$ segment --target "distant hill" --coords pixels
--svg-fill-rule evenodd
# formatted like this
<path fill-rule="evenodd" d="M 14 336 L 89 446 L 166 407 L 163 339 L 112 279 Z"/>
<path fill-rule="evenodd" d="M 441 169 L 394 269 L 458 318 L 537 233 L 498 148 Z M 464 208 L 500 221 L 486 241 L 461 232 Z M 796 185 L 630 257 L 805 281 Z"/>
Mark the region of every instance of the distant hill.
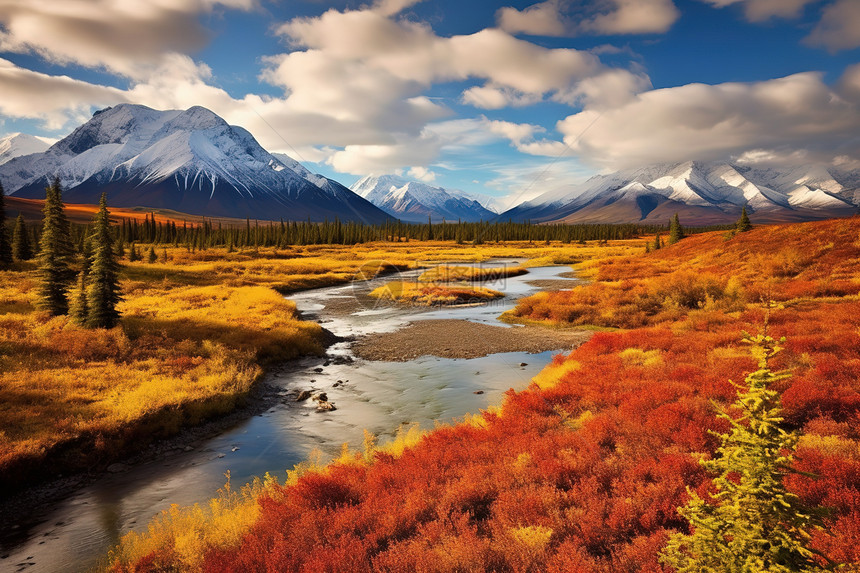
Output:
<path fill-rule="evenodd" d="M 762 223 L 789 222 L 849 216 L 857 212 L 857 205 L 860 200 L 860 172 L 839 170 L 821 165 L 811 165 L 764 169 L 747 167 L 723 162 L 706 162 L 690 161 L 685 163 L 661 164 L 593 177 L 581 185 L 546 193 L 506 211 L 499 216 L 499 220 L 576 223 L 621 223 L 626 222 L 665 223 L 677 212 L 684 223 L 702 225 L 734 222 L 745 205 L 755 221 Z"/>
<path fill-rule="evenodd" d="M 492 205 L 492 197 L 474 197 L 462 191 L 436 187 L 417 181 L 413 181 L 394 175 L 382 176 L 366 176 L 351 186 L 352 190 L 392 216 L 408 222 L 426 222 L 430 218 L 436 222 L 461 220 L 465 222 L 471 222 L 494 219 L 498 213 L 487 207 Z"/>
<path fill-rule="evenodd" d="M 389 218 L 384 212 L 342 186 L 324 189 L 291 168 L 262 148 L 249 132 L 240 127 L 229 125 L 213 112 L 198 106 L 185 110 L 157 111 L 141 105 L 124 104 L 98 112 L 87 122 L 43 152 L 14 158 L 0 166 L 0 178 L 7 192 L 23 198 L 44 198 L 44 187 L 56 174 L 64 187 L 64 200 L 73 203 L 95 204 L 102 192 L 108 192 L 110 206 L 157 208 L 204 216 L 250 218 L 265 220 L 347 220 L 380 223 Z"/>
<path fill-rule="evenodd" d="M 22 133 L 15 133 L 0 138 L 0 165 L 6 163 L 14 158 L 35 153 L 39 153 L 48 149 L 51 145 L 45 139 Z"/>

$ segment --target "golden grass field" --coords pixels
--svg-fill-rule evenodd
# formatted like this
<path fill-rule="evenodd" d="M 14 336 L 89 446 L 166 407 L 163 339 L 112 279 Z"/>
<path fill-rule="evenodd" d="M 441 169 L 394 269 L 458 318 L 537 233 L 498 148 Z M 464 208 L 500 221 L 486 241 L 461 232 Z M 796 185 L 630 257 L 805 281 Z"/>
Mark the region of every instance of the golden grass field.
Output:
<path fill-rule="evenodd" d="M 446 284 L 400 281 L 393 281 L 372 291 L 369 296 L 382 300 L 390 300 L 403 303 L 423 306 L 446 305 L 476 303 L 503 297 L 504 293 L 488 288 L 465 284 Z"/>
<path fill-rule="evenodd" d="M 0 271 L 0 486 L 18 486 L 65 471 L 106 463 L 127 451 L 238 407 L 269 364 L 303 355 L 323 352 L 324 332 L 317 324 L 300 320 L 293 304 L 280 294 L 374 277 L 380 272 L 440 261 L 481 261 L 498 257 L 530 258 L 539 264 L 560 263 L 621 255 L 641 249 L 641 241 L 627 241 L 603 246 L 513 243 L 475 247 L 438 242 L 376 243 L 351 247 L 316 246 L 226 252 L 225 248 L 191 252 L 184 248 L 156 246 L 160 263 L 123 262 L 121 324 L 112 330 L 90 330 L 78 327 L 66 317 L 51 317 L 35 308 L 37 279 L 35 263 L 17 263 L 12 270 Z"/>

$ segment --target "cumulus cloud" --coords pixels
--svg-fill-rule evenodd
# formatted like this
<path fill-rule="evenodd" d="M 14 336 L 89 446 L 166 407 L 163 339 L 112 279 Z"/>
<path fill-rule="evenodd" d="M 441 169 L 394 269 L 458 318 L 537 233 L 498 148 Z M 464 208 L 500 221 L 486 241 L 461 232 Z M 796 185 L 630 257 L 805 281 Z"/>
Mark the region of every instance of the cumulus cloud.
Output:
<path fill-rule="evenodd" d="M 856 48 L 860 45 L 860 3 L 855 0 L 840 0 L 825 8 L 821 19 L 805 41 L 811 45 L 824 47 L 832 52 Z"/>
<path fill-rule="evenodd" d="M 424 167 L 420 166 L 416 166 L 410 168 L 407 172 L 407 176 L 411 178 L 416 179 L 428 183 L 435 181 L 436 177 L 436 173 Z"/>
<path fill-rule="evenodd" d="M 164 58 L 173 53 L 190 53 L 202 48 L 210 36 L 198 19 L 201 13 L 209 12 L 219 6 L 236 9 L 249 10 L 255 6 L 257 0 L 178 0 L 174 2 L 159 0 L 64 0 L 60 2 L 38 2 L 30 0 L 0 0 L 0 50 L 23 53 L 35 52 L 49 61 L 61 64 L 73 63 L 92 68 L 104 68 L 126 77 L 140 79 L 147 77 L 156 69 L 164 66 Z"/>
<path fill-rule="evenodd" d="M 821 0 L 702 0 L 718 8 L 722 8 L 731 5 L 742 5 L 746 19 L 751 22 L 763 22 L 776 17 L 783 18 L 795 18 L 800 16 L 803 9 L 806 5 L 818 2 Z"/>
<path fill-rule="evenodd" d="M 497 13 L 497 20 L 499 27 L 511 33 L 520 33 L 549 36 L 563 36 L 569 32 L 561 16 L 559 2 L 551 0 L 533 5 L 521 10 L 511 7 L 501 7 Z"/>
<path fill-rule="evenodd" d="M 48 129 L 57 129 L 65 125 L 70 116 L 80 121 L 89 119 L 91 106 L 104 106 L 128 101 L 127 96 L 123 91 L 110 87 L 96 85 L 74 79 L 67 76 L 51 76 L 19 67 L 7 60 L 0 58 L 0 83 L 3 87 L 3 94 L 0 98 L 0 113 L 13 117 L 43 119 Z"/>
<path fill-rule="evenodd" d="M 589 3 L 566 0 L 547 0 L 521 10 L 511 7 L 503 7 L 497 13 L 497 21 L 500 28 L 514 34 L 518 33 L 551 36 L 648 34 L 657 33 L 665 33 L 679 17 L 680 13 L 672 0 L 604 0 Z"/>
<path fill-rule="evenodd" d="M 563 142 L 550 140 L 543 138 L 537 140 L 537 134 L 544 133 L 546 129 L 537 125 L 496 120 L 485 120 L 485 126 L 490 132 L 508 139 L 515 148 L 522 153 L 530 155 L 558 157 L 569 150 Z"/>
<path fill-rule="evenodd" d="M 848 87 L 829 88 L 818 73 L 802 73 L 778 79 L 754 83 L 694 84 L 642 93 L 624 106 L 603 111 L 587 110 L 562 120 L 556 128 L 565 135 L 565 141 L 577 155 L 595 165 L 620 168 L 657 162 L 736 157 L 750 150 L 785 155 L 801 150 L 816 156 L 832 158 L 834 154 L 856 155 L 860 148 L 856 135 L 860 129 L 860 101 Z M 847 71 L 841 86 L 853 86 L 859 72 L 854 68 Z"/>
<path fill-rule="evenodd" d="M 404 166 L 414 166 L 412 169 L 430 164 L 438 155 L 442 147 L 442 141 L 428 131 L 417 138 L 405 138 L 390 145 L 347 145 L 341 150 L 335 151 L 325 162 L 339 172 L 357 175 L 364 175 L 370 173 L 390 173 Z"/>

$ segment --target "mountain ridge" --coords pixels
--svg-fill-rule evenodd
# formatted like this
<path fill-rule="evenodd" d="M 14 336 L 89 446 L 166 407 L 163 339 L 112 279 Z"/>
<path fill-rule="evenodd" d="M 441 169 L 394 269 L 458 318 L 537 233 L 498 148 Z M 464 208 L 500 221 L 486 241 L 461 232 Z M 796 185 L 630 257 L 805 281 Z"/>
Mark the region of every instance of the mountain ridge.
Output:
<path fill-rule="evenodd" d="M 0 177 L 9 193 L 24 198 L 44 197 L 44 188 L 54 176 L 59 177 L 68 202 L 95 203 L 102 192 L 108 193 L 110 203 L 115 206 L 160 208 L 206 216 L 319 221 L 336 219 L 378 223 L 389 218 L 384 212 L 342 186 L 332 191 L 323 189 L 292 169 L 260 146 L 246 129 L 231 125 L 208 109 L 198 106 L 183 110 L 160 111 L 134 104 L 121 104 L 95 113 L 92 118 L 44 152 L 15 158 L 0 167 Z"/>
<path fill-rule="evenodd" d="M 362 178 L 351 186 L 351 190 L 363 197 L 387 213 L 408 222 L 426 222 L 429 218 L 438 222 L 442 220 L 471 222 L 494 219 L 498 214 L 488 208 L 479 199 L 459 190 L 452 190 L 434 186 L 417 181 L 412 181 L 396 175 L 387 174 L 379 176 L 369 175 Z M 488 197 L 483 197 L 485 203 L 492 200 Z"/>
<path fill-rule="evenodd" d="M 43 138 L 38 137 L 22 133 L 13 133 L 0 138 L 0 166 L 17 157 L 43 152 L 49 148 L 51 144 Z"/>
<path fill-rule="evenodd" d="M 498 220 L 531 221 L 541 223 L 627 223 L 632 222 L 663 223 L 677 211 L 688 224 L 716 224 L 734 222 L 744 206 L 760 222 L 788 222 L 847 216 L 856 214 L 860 183 L 858 174 L 816 164 L 786 168 L 763 168 L 739 165 L 727 162 L 686 161 L 651 165 L 593 177 L 578 185 L 547 192 L 512 208 L 499 215 Z"/>

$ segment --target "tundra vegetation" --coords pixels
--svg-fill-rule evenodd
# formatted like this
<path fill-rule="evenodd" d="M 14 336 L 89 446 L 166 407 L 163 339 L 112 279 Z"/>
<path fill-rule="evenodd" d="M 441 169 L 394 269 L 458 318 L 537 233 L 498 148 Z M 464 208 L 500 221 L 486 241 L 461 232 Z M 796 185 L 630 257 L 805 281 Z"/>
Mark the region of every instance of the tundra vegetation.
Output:
<path fill-rule="evenodd" d="M 269 476 L 238 494 L 228 489 L 208 507 L 176 508 L 158 517 L 144 534 L 128 534 L 110 556 L 111 571 L 523 571 L 572 572 L 735 571 L 711 566 L 723 545 L 695 541 L 710 518 L 748 511 L 751 487 L 723 455 L 742 448 L 744 432 L 757 431 L 756 418 L 736 416 L 731 404 L 758 396 L 777 429 L 759 437 L 767 441 L 766 486 L 786 503 L 780 508 L 757 507 L 767 519 L 767 532 L 753 518 L 717 532 L 720 543 L 739 542 L 780 571 L 800 571 L 842 562 L 852 571 L 860 561 L 860 227 L 860 219 L 762 227 L 735 234 L 701 233 L 643 255 L 640 241 L 633 255 L 596 259 L 583 256 L 578 269 L 593 281 L 572 291 L 537 295 L 523 300 L 508 319 L 565 327 L 595 324 L 607 329 L 567 355 L 559 355 L 525 390 L 508 392 L 502 404 L 456 424 L 400 438 L 391 448 L 379 448 L 368 438 L 364 448 L 324 465 L 314 458 L 288 472 L 284 484 Z M 766 364 L 740 340 L 740 333 L 764 331 L 771 341 L 786 338 L 779 353 L 768 352 Z M 813 517 L 805 508 L 827 508 Z"/>
<path fill-rule="evenodd" d="M 403 281 L 393 281 L 372 291 L 369 296 L 382 300 L 390 300 L 403 303 L 426 306 L 466 304 L 483 302 L 504 296 L 504 293 L 484 287 L 466 284 L 434 283 Z"/>
<path fill-rule="evenodd" d="M 124 453 L 240 406 L 269 365 L 305 354 L 322 354 L 326 334 L 317 324 L 299 320 L 294 304 L 283 297 L 284 293 L 372 278 L 383 272 L 413 267 L 419 263 L 456 260 L 480 262 L 497 256 L 566 262 L 574 251 L 577 259 L 618 256 L 640 247 L 638 240 L 577 244 L 514 241 L 476 246 L 447 241 L 376 241 L 354 245 L 268 245 L 262 226 L 243 225 L 234 230 L 220 229 L 221 240 L 234 236 L 234 243 L 213 244 L 219 230 L 210 223 L 191 225 L 147 215 L 137 219 L 118 219 L 93 208 L 79 210 L 84 220 L 98 219 L 93 227 L 68 222 L 58 196 L 44 205 L 50 222 L 24 223 L 20 216 L 15 219 L 17 246 L 26 240 L 28 248 L 13 249 L 16 258 L 0 275 L 0 490 L 7 491 L 61 473 L 106 464 Z M 113 219 L 111 253 L 91 240 L 104 230 L 104 217 Z M 140 256 L 158 250 L 158 258 Z"/>

